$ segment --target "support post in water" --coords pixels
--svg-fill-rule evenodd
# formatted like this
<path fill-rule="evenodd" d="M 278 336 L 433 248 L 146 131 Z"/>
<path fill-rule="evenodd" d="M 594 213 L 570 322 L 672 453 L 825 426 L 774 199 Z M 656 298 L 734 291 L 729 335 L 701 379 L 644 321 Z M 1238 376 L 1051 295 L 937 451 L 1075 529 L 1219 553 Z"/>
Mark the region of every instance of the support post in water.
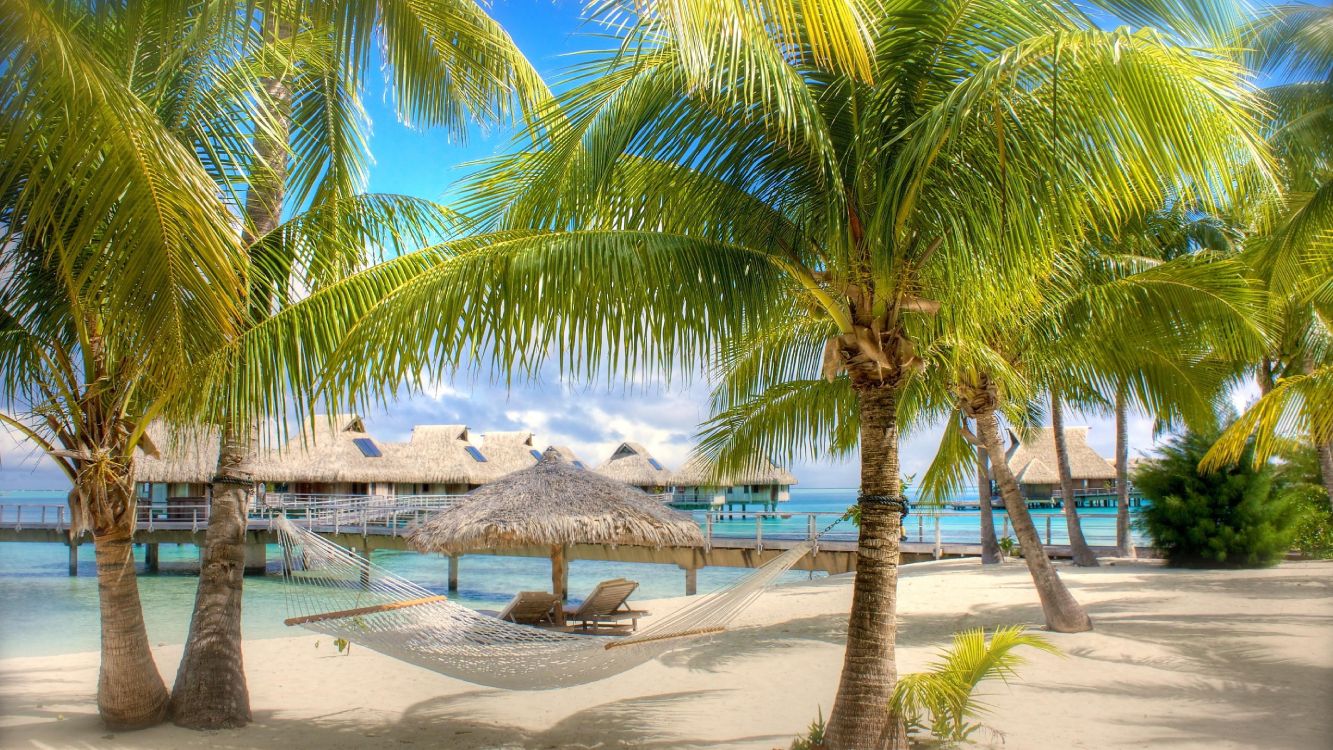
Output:
<path fill-rule="evenodd" d="M 71 540 L 68 545 L 68 575 L 71 577 L 77 577 L 78 555 L 78 544 L 76 540 Z"/>
<path fill-rule="evenodd" d="M 693 596 L 697 594 L 697 568 L 692 566 L 684 567 L 685 575 L 685 594 L 688 596 Z"/>
<path fill-rule="evenodd" d="M 450 555 L 448 566 L 448 591 L 453 592 L 458 592 L 458 586 L 460 555 Z"/>
<path fill-rule="evenodd" d="M 370 563 L 372 552 L 370 542 L 368 536 L 363 536 L 361 549 L 364 560 L 360 567 L 360 574 L 361 584 L 363 588 L 370 588 L 371 574 Z"/>
<path fill-rule="evenodd" d="M 153 573 L 159 572 L 159 543 L 145 543 L 145 568 L 146 572 Z"/>
<path fill-rule="evenodd" d="M 266 571 L 266 545 L 262 543 L 246 543 L 244 553 L 243 571 L 245 575 L 263 575 Z"/>

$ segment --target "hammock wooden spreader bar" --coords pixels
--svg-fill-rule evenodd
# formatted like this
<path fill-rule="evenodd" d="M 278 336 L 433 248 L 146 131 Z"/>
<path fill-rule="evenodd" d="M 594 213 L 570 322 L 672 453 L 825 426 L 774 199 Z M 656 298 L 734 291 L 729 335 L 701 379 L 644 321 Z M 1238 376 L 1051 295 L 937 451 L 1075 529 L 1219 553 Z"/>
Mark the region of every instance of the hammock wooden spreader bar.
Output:
<path fill-rule="evenodd" d="M 398 609 L 447 600 L 447 596 L 437 595 L 387 603 L 379 605 L 289 618 L 284 620 L 285 625 L 292 626 L 315 622 L 340 619 Z"/>
<path fill-rule="evenodd" d="M 610 642 L 597 637 L 561 632 L 509 622 L 477 612 L 374 564 L 369 560 L 281 517 L 274 521 L 284 548 L 284 592 L 288 606 L 287 625 L 298 625 L 460 680 L 508 690 L 545 690 L 589 683 L 615 675 L 690 643 L 690 638 L 722 633 L 738 614 L 814 546 L 809 541 L 796 546 L 738 580 L 647 624 L 638 634 Z"/>

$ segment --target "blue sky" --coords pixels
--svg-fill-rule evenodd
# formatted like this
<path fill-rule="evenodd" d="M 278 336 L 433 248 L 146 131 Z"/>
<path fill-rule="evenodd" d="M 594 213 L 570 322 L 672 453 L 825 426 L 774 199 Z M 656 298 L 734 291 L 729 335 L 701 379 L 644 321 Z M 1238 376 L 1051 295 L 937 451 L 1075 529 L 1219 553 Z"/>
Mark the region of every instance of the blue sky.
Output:
<path fill-rule="evenodd" d="M 476 435 L 490 431 L 530 429 L 541 444 L 570 444 L 587 462 L 603 461 L 622 439 L 642 442 L 670 467 L 678 466 L 688 454 L 697 424 L 707 416 L 708 386 L 699 378 L 667 385 L 650 377 L 637 381 L 632 391 L 604 385 L 586 386 L 564 383 L 550 373 L 540 382 L 507 388 L 470 377 L 458 378 L 364 415 L 372 433 L 384 440 L 405 440 L 414 424 L 467 423 Z M 399 193 L 448 202 L 452 185 L 467 173 L 466 163 L 502 152 L 510 146 L 511 133 L 504 129 L 473 129 L 465 139 L 451 138 L 441 131 L 413 131 L 399 122 L 383 89 L 376 86 L 366 94 L 365 105 L 372 121 L 370 190 Z M 569 61 L 562 56 L 597 43 L 580 35 L 579 2 L 568 0 L 497 0 L 491 11 L 549 83 Z M 0 433 L 0 489 L 60 488 L 68 485 L 56 468 L 10 434 Z M 803 487 L 852 487 L 859 483 L 855 459 L 829 463 L 798 463 L 792 467 Z M 904 473 L 920 473 L 929 464 L 941 431 L 937 426 L 903 440 Z M 1074 414 L 1067 422 L 1091 425 L 1090 444 L 1105 456 L 1113 456 L 1114 431 L 1112 422 L 1104 417 Z M 1152 420 L 1136 414 L 1131 421 L 1132 454 L 1152 449 Z"/>

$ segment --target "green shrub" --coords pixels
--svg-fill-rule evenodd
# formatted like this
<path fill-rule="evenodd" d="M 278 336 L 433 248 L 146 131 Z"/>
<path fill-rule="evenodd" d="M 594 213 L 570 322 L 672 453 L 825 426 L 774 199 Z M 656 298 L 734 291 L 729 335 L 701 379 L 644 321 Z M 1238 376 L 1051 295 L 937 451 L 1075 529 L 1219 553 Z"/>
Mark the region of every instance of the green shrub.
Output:
<path fill-rule="evenodd" d="M 796 737 L 790 746 L 790 750 L 822 750 L 825 746 L 825 722 L 820 709 L 817 717 L 809 726 L 805 735 Z"/>
<path fill-rule="evenodd" d="M 1223 470 L 1200 474 L 1197 467 L 1218 433 L 1191 433 L 1173 439 L 1161 449 L 1158 457 L 1141 465 L 1134 475 L 1134 484 L 1152 502 L 1141 511 L 1139 523 L 1171 565 L 1187 567 L 1254 567 L 1271 565 L 1281 560 L 1292 547 L 1303 512 L 1293 493 L 1274 491 L 1274 472 L 1270 466 L 1254 467 L 1249 449 L 1238 464 Z"/>
<path fill-rule="evenodd" d="M 1301 509 L 1301 517 L 1296 529 L 1294 544 L 1304 557 L 1314 559 L 1333 559 L 1333 511 L 1330 511 L 1328 496 L 1325 490 L 1317 485 L 1306 484 L 1292 487 L 1284 490 L 1293 496 Z"/>
<path fill-rule="evenodd" d="M 1059 655 L 1059 650 L 1041 635 L 1027 633 L 1023 626 L 998 627 L 988 641 L 982 628 L 963 631 L 954 635 L 951 647 L 941 652 L 928 671 L 904 675 L 896 685 L 891 701 L 892 708 L 911 730 L 927 729 L 936 738 L 951 743 L 964 741 L 983 726 L 975 720 L 987 713 L 988 708 L 974 697 L 975 689 L 983 681 L 996 678 L 1007 680 L 1016 676 L 1016 668 L 1026 661 L 1014 651 L 1023 645 Z"/>

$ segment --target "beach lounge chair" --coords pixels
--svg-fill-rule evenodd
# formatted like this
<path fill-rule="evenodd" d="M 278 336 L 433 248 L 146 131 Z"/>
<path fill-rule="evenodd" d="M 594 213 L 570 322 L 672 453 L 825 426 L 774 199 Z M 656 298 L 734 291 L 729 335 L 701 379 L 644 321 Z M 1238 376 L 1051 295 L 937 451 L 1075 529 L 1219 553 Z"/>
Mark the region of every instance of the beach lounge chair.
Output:
<path fill-rule="evenodd" d="M 557 609 L 561 606 L 560 598 L 548 592 L 536 591 L 523 591 L 514 596 L 504 609 L 494 615 L 498 618 L 519 624 L 536 625 L 555 625 Z"/>
<path fill-rule="evenodd" d="M 578 623 L 583 631 L 605 627 L 624 630 L 624 621 L 630 621 L 629 631 L 637 630 L 638 619 L 648 615 L 648 611 L 632 609 L 627 601 L 632 592 L 638 588 L 638 582 L 625 579 L 613 579 L 599 583 L 584 601 L 576 607 L 567 607 L 565 611 L 566 622 L 571 624 Z"/>

